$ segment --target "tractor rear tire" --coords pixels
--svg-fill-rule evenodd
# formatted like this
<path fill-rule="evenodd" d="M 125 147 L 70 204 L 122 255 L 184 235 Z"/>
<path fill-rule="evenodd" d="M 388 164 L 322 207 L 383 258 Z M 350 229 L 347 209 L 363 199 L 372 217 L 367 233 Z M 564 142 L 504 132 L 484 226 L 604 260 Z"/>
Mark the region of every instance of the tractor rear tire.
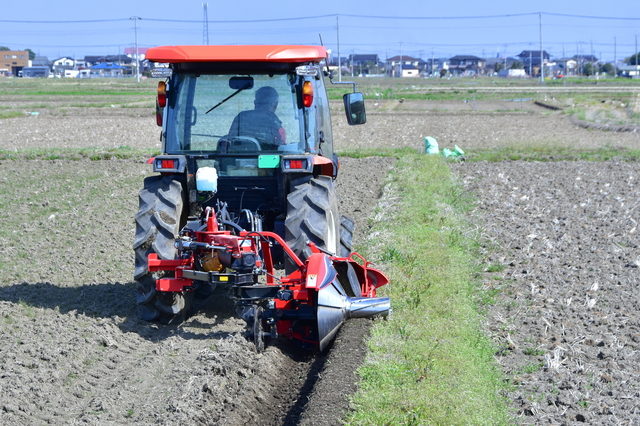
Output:
<path fill-rule="evenodd" d="M 135 253 L 135 263 L 134 278 L 137 283 L 137 303 L 140 308 L 141 319 L 148 321 L 157 321 L 167 324 L 176 324 L 184 321 L 192 305 L 192 295 L 184 292 L 156 292 L 156 279 L 163 277 L 162 272 L 150 273 L 148 269 L 148 255 L 155 252 L 160 260 L 174 260 L 177 252 L 174 243 L 181 228 L 181 220 L 184 202 L 182 185 L 176 180 L 168 176 L 151 176 L 144 179 L 144 186 L 139 195 L 139 212 L 135 215 L 136 233 L 133 246 Z"/>
<path fill-rule="evenodd" d="M 285 241 L 297 256 L 304 262 L 311 254 L 311 250 L 307 243 L 310 241 L 320 248 L 336 255 L 341 255 L 340 239 L 340 217 L 338 213 L 338 205 L 334 182 L 332 178 L 327 176 L 321 176 L 315 177 L 307 176 L 291 182 L 291 190 L 287 198 L 287 216 L 285 220 Z M 285 263 L 287 274 L 298 268 L 287 258 Z"/>
<path fill-rule="evenodd" d="M 349 216 L 340 215 L 340 252 L 337 254 L 341 257 L 347 257 L 353 252 L 352 243 L 353 235 L 355 227 L 355 223 L 352 218 L 348 217 Z"/>

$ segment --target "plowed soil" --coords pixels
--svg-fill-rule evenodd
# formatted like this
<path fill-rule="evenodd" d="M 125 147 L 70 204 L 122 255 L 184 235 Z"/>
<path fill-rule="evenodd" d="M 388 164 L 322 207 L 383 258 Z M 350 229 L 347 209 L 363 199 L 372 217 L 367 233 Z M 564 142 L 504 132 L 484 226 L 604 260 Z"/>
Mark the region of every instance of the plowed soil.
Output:
<path fill-rule="evenodd" d="M 98 424 L 246 424 L 275 425 L 304 423 L 304 414 L 325 366 L 334 359 L 346 359 L 344 363 L 335 362 L 328 376 L 340 391 L 330 399 L 318 400 L 327 424 L 335 424 L 348 406 L 346 396 L 355 390 L 355 370 L 364 356 L 364 340 L 369 328 L 368 321 L 352 321 L 342 332 L 329 355 L 302 353 L 285 342 L 278 342 L 259 355 L 242 334 L 246 324 L 233 316 L 231 303 L 221 294 L 214 294 L 206 307 L 181 326 L 163 326 L 138 320 L 135 305 L 135 286 L 132 282 L 132 241 L 134 230 L 133 216 L 137 209 L 137 192 L 149 166 L 141 161 L 5 161 L 0 219 L 7 227 L 0 242 L 0 255 L 12 261 L 1 263 L 0 310 L 0 423 L 4 425 L 93 423 Z M 343 159 L 339 190 L 342 212 L 355 218 L 361 229 L 355 239 L 366 235 L 366 217 L 374 208 L 391 160 L 382 158 L 358 160 Z M 71 178 L 81 181 L 78 185 L 69 183 Z"/>
<path fill-rule="evenodd" d="M 362 359 L 369 321 L 348 321 L 328 355 L 302 354 L 280 341 L 258 356 L 241 333 L 244 324 L 232 315 L 228 300 L 215 294 L 209 304 L 180 327 L 151 324 L 137 320 L 132 249 L 137 193 L 150 169 L 142 160 L 1 161 L 0 224 L 0 424 L 182 424 L 337 425 L 356 385 L 355 369 Z M 636 164 L 600 163 L 532 163 L 506 162 L 454 165 L 462 184 L 478 195 L 478 207 L 472 216 L 485 236 L 487 273 L 481 278 L 488 295 L 495 298 L 486 325 L 497 345 L 496 357 L 508 379 L 513 412 L 526 424 L 631 424 L 638 423 L 638 281 L 637 182 L 640 170 Z M 640 134 L 582 130 L 560 114 L 531 106 L 504 112 L 462 111 L 444 112 L 420 106 L 409 111 L 370 111 L 368 125 L 348 128 L 340 117 L 334 117 L 336 148 L 402 146 L 421 148 L 423 136 L 435 136 L 443 147 L 457 144 L 467 151 L 482 147 L 553 143 L 579 147 L 638 146 Z M 0 120 L 0 148 L 117 146 L 156 147 L 159 131 L 147 109 L 79 109 L 62 116 L 52 114 Z M 343 159 L 339 179 L 340 211 L 357 219 L 356 244 L 366 242 L 368 222 L 392 161 L 388 159 Z"/>
<path fill-rule="evenodd" d="M 467 187 L 479 195 L 479 204 L 473 216 L 484 230 L 486 238 L 485 260 L 488 271 L 481 282 L 487 295 L 495 294 L 495 304 L 490 308 L 487 326 L 497 345 L 496 359 L 508 376 L 508 397 L 521 424 L 588 424 L 592 425 L 635 424 L 640 423 L 640 373 L 639 369 L 640 343 L 639 287 L 640 239 L 638 233 L 640 164 L 611 162 L 536 163 L 506 162 L 490 164 L 464 164 L 456 168 Z"/>

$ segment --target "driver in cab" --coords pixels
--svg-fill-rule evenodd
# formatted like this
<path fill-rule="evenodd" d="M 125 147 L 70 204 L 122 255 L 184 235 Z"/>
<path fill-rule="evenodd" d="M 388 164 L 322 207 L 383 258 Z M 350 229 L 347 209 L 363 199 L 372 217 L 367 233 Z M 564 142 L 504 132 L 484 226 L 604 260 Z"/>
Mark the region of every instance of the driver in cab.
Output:
<path fill-rule="evenodd" d="M 255 92 L 254 109 L 240 112 L 234 119 L 228 133 L 228 137 L 241 136 L 254 137 L 260 142 L 262 149 L 275 150 L 279 146 L 286 144 L 286 134 L 281 121 L 275 113 L 278 105 L 279 95 L 273 87 L 265 86 L 260 88 Z"/>

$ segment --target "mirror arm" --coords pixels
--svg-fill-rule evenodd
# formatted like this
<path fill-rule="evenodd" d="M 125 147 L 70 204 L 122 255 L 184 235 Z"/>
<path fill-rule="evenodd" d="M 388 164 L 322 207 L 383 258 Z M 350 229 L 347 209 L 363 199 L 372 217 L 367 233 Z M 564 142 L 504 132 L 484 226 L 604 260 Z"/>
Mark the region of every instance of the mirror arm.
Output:
<path fill-rule="evenodd" d="M 342 85 L 349 84 L 353 85 L 353 93 L 355 93 L 357 92 L 356 87 L 356 82 L 334 82 L 330 77 L 330 82 L 333 84 L 338 85 Z"/>

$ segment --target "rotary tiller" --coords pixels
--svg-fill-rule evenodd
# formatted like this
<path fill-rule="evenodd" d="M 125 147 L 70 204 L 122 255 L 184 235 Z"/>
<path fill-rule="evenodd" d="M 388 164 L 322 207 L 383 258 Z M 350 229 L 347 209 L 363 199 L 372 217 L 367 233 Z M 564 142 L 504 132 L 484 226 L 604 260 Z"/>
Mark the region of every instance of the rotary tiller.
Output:
<path fill-rule="evenodd" d="M 177 257 L 173 260 L 160 260 L 155 252 L 148 255 L 148 270 L 161 278 L 156 278 L 156 292 L 167 296 L 175 292 L 185 294 L 204 288 L 211 292 L 217 286 L 225 286 L 234 301 L 236 314 L 245 320 L 257 351 L 263 351 L 266 338 L 287 337 L 306 347 L 318 347 L 321 351 L 330 343 L 345 320 L 351 318 L 386 316 L 390 308 L 389 298 L 376 298 L 376 289 L 388 283 L 387 277 L 354 251 L 347 257 L 338 257 L 322 250 L 310 241 L 311 255 L 303 262 L 277 233 L 261 231 L 261 218 L 256 214 L 246 211 L 249 232 L 219 213 L 225 211 L 224 205 L 219 205 L 217 216 L 209 206 L 201 219 L 189 221 L 176 240 Z M 285 276 L 276 277 L 272 251 L 273 247 L 281 247 L 297 269 Z"/>

